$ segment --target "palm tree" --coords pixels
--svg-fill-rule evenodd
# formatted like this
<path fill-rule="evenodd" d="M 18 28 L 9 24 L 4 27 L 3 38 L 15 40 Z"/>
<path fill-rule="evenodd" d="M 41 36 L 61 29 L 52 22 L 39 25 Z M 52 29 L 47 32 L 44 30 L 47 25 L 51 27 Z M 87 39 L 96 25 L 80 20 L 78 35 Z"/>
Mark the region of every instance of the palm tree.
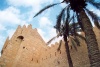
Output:
<path fill-rule="evenodd" d="M 99 17 L 97 17 L 97 15 L 91 11 L 87 9 L 87 5 L 91 4 L 91 6 L 92 4 L 95 8 L 100 9 L 100 3 L 99 3 L 94 0 L 63 0 L 63 2 L 50 5 L 46 6 L 44 9 L 40 10 L 41 11 L 37 13 L 34 17 L 38 15 L 44 11 L 45 10 L 51 7 L 62 3 L 66 3 L 67 5 L 61 12 L 58 16 L 57 19 L 56 29 L 60 32 L 59 29 L 60 31 L 60 25 L 62 20 L 65 21 L 64 27 L 65 31 L 64 35 L 63 33 L 64 39 L 64 41 L 67 41 L 68 31 L 67 33 L 68 29 L 68 23 L 65 22 L 68 22 L 70 20 L 71 16 L 70 14 L 71 10 L 73 10 L 74 18 L 75 19 L 76 17 L 77 21 L 81 27 L 85 34 L 87 46 L 88 51 L 88 55 L 90 62 L 90 67 L 99 67 L 100 65 L 100 57 L 99 59 L 100 55 L 100 52 L 98 46 L 98 45 L 95 34 L 94 34 L 92 25 L 88 16 L 90 16 L 94 22 L 95 25 L 100 29 L 99 21 Z M 66 45 L 66 42 L 65 43 Z"/>
<path fill-rule="evenodd" d="M 47 45 L 51 43 L 54 39 L 60 37 L 58 36 L 63 36 L 63 37 L 65 44 L 66 52 L 68 61 L 69 67 L 73 67 L 73 63 L 71 58 L 70 53 L 68 42 L 68 38 L 70 38 L 72 43 L 72 45 L 75 49 L 76 51 L 77 49 L 76 45 L 75 47 L 76 43 L 78 47 L 79 45 L 80 47 L 80 43 L 77 37 L 75 36 L 79 36 L 81 39 L 82 37 L 82 36 L 80 37 L 78 33 L 76 33 L 80 31 L 80 30 L 77 23 L 72 23 L 67 25 L 68 29 L 67 27 L 68 30 L 67 31 L 68 32 L 67 35 L 65 31 L 66 31 L 66 28 L 63 27 L 66 27 L 62 25 L 64 24 L 61 24 L 59 29 L 58 31 L 57 27 L 54 26 L 54 28 L 57 28 L 55 29 L 59 32 L 57 32 L 57 36 L 54 37 L 50 39 L 47 43 Z M 62 40 L 61 39 L 60 44 L 57 50 L 59 51 L 60 49 Z M 74 33 L 74 30 L 78 30 L 76 31 Z M 84 38 L 85 37 L 83 37 L 83 38 Z M 74 44 L 74 42 L 75 42 L 75 43 Z"/>

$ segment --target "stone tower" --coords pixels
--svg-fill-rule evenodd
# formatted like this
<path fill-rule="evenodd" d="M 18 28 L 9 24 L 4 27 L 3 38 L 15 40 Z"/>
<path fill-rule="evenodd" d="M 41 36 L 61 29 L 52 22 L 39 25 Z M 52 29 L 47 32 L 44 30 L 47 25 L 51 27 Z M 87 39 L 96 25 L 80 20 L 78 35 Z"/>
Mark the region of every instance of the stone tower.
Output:
<path fill-rule="evenodd" d="M 25 67 L 25 66 L 27 67 L 32 67 L 34 63 L 36 63 L 34 67 L 37 67 L 35 66 L 39 67 L 37 63 L 41 62 L 38 60 L 41 58 L 41 54 L 43 50 L 44 49 L 46 48 L 46 44 L 45 43 L 37 31 L 37 29 L 32 29 L 32 25 L 28 25 L 27 29 L 25 25 L 21 28 L 21 26 L 18 26 L 17 30 L 16 31 L 13 35 L 11 39 L 9 41 L 9 36 L 7 39 L 5 43 L 1 52 L 2 52 L 1 59 L 2 57 L 6 66 L 7 67 Z M 32 60 L 33 62 L 33 63 L 31 62 Z M 22 65 L 26 65 L 24 66 Z"/>
<path fill-rule="evenodd" d="M 28 27 L 27 27 L 24 25 L 23 27 L 19 26 L 18 27 L 17 29 L 10 40 L 9 41 L 9 37 L 7 38 L 5 43 L 3 47 L 1 52 L 2 54 L 0 60 L 0 66 L 3 67 L 68 67 L 67 57 L 64 43 L 62 40 L 62 45 L 60 47 L 61 47 L 59 51 L 57 51 L 58 47 L 59 49 L 59 43 L 55 43 L 55 46 L 53 43 L 51 47 L 47 46 L 46 44 L 37 31 L 37 29 L 32 29 L 32 25 L 28 25 Z M 76 48 L 79 50 L 75 51 L 75 49 L 70 49 L 70 52 L 71 56 L 74 66 L 75 67 L 89 67 L 89 62 L 87 52 L 87 48 L 85 42 L 80 39 L 81 43 L 82 42 L 80 47 Z M 69 42 L 69 47 L 71 44 L 69 40 Z"/>

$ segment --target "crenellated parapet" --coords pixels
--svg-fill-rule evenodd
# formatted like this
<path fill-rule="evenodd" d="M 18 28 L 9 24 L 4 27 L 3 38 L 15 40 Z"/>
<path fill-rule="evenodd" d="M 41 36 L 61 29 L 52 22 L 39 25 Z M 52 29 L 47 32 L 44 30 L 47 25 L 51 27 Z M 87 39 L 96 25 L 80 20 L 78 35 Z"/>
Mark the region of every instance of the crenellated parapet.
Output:
<path fill-rule="evenodd" d="M 33 29 L 31 24 L 27 26 L 25 25 L 21 26 L 19 25 L 17 29 L 13 35 L 11 39 L 9 39 L 9 36 L 6 40 L 2 50 L 1 60 L 2 60 L 5 66 L 3 67 L 69 67 L 68 65 L 68 61 L 66 51 L 65 45 L 66 46 L 63 40 L 60 41 L 55 43 L 50 46 L 46 45 L 46 44 L 38 32 L 36 28 Z M 70 52 L 71 56 L 74 66 L 74 67 L 78 67 L 82 66 L 85 67 L 89 67 L 89 61 L 87 55 L 88 55 L 87 53 L 87 49 L 86 45 L 84 41 L 80 39 L 81 43 L 80 47 L 79 45 L 77 51 L 74 50 L 76 49 L 70 49 Z M 71 46 L 71 42 L 69 38 L 69 47 Z M 84 35 L 84 33 L 81 34 Z M 99 31 L 98 34 L 99 36 Z M 100 40 L 98 40 L 99 41 L 100 43 Z M 98 36 L 97 38 L 99 38 Z"/>

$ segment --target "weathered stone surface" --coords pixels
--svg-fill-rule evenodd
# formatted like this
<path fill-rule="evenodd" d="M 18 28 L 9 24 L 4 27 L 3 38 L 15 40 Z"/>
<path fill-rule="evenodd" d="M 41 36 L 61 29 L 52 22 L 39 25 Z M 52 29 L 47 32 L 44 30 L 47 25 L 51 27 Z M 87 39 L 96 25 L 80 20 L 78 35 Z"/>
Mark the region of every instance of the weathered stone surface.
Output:
<path fill-rule="evenodd" d="M 2 49 L 2 54 L 0 60 L 0 66 L 3 67 L 68 67 L 67 56 L 65 50 L 64 42 L 63 41 L 61 47 L 60 51 L 57 51 L 58 47 L 59 47 L 59 43 L 55 43 L 55 46 L 54 44 L 50 47 L 46 45 L 46 44 L 37 31 L 37 29 L 32 29 L 32 25 L 27 26 L 29 27 L 23 26 L 21 29 L 21 25 L 20 27 L 19 25 L 16 31 L 10 40 L 9 39 L 8 37 Z M 80 39 L 81 43 L 81 46 L 77 47 L 78 50 L 77 51 L 74 49 L 70 49 L 70 51 L 72 59 L 74 66 L 75 67 L 89 67 L 89 61 L 88 56 L 87 49 L 86 45 L 84 41 Z M 97 35 L 98 36 L 100 36 L 100 31 L 99 33 L 95 27 Z M 100 38 L 98 37 L 97 36 L 98 42 L 99 43 Z M 71 43 L 69 39 L 69 46 L 71 46 Z"/>

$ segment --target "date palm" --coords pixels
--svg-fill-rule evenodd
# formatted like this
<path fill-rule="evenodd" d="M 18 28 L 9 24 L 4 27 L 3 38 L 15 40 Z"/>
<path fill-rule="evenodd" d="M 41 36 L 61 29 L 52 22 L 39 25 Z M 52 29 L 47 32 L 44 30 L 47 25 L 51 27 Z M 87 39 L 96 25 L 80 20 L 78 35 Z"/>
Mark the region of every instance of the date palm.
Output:
<path fill-rule="evenodd" d="M 78 38 L 76 37 L 79 37 L 83 39 L 86 40 L 85 39 L 84 37 L 82 38 L 83 37 L 76 32 L 82 31 L 80 29 L 80 28 L 77 23 L 70 23 L 72 24 L 67 24 L 68 29 L 67 32 L 69 33 L 66 34 L 65 30 L 66 32 L 66 28 L 63 28 L 66 26 L 63 26 L 63 24 L 60 25 L 59 32 L 58 29 L 54 26 L 58 32 L 57 31 L 57 36 L 54 37 L 50 39 L 47 43 L 47 45 L 51 43 L 52 41 L 60 36 L 64 36 L 63 37 L 65 44 L 66 52 L 68 61 L 69 67 L 73 67 L 73 63 L 71 58 L 70 53 L 68 42 L 68 40 L 67 42 L 68 38 L 70 38 L 72 43 L 72 44 L 71 48 L 75 47 L 74 48 L 77 52 L 77 48 L 76 45 L 79 46 L 80 46 L 80 42 Z M 62 39 L 59 44 L 59 46 L 57 50 L 59 51 L 61 47 L 62 43 L 61 45 L 62 41 Z M 74 33 L 74 31 L 75 31 L 75 32 Z"/>
<path fill-rule="evenodd" d="M 88 55 L 90 62 L 90 67 L 99 67 L 100 65 L 100 57 L 99 59 L 100 55 L 100 52 L 98 46 L 98 45 L 95 34 L 94 34 L 92 25 L 90 20 L 88 16 L 90 16 L 92 19 L 95 25 L 100 29 L 100 25 L 99 22 L 100 20 L 98 16 L 97 18 L 97 15 L 88 9 L 87 10 L 87 5 L 91 5 L 90 4 L 94 6 L 95 8 L 100 9 L 100 2 L 96 2 L 95 0 L 63 0 L 63 2 L 50 5 L 46 6 L 44 9 L 40 10 L 41 11 L 37 13 L 34 17 L 38 15 L 44 11 L 45 10 L 49 8 L 62 3 L 66 3 L 67 5 L 61 12 L 58 16 L 57 19 L 56 29 L 60 32 L 60 27 L 62 19 L 64 23 L 65 22 L 68 22 L 70 20 L 71 16 L 71 10 L 72 10 L 74 15 L 74 19 L 76 19 L 79 24 L 80 25 L 82 30 L 84 31 L 86 39 L 87 47 L 88 51 Z M 64 26 L 65 31 L 63 35 L 64 37 L 64 41 L 67 41 L 68 31 L 67 33 L 68 29 L 67 23 L 65 23 Z"/>

